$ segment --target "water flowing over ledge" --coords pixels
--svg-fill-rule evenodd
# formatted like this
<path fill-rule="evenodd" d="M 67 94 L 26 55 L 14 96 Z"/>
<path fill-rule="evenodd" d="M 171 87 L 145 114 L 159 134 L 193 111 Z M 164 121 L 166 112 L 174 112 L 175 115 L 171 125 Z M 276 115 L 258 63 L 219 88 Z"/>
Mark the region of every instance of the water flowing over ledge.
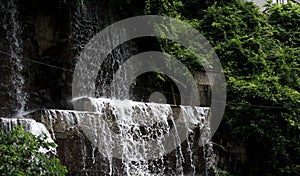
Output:
<path fill-rule="evenodd" d="M 58 145 L 58 155 L 63 158 L 62 162 L 66 164 L 73 174 L 78 173 L 84 173 L 90 175 L 97 175 L 101 174 L 114 175 L 166 175 L 167 173 L 173 175 L 216 175 L 214 155 L 210 141 L 208 117 L 209 119 L 209 108 L 203 107 L 177 106 L 172 106 L 168 104 L 146 103 L 136 102 L 128 100 L 115 100 L 103 98 L 86 98 L 80 100 L 82 105 L 82 111 L 69 110 L 47 109 L 35 111 L 31 115 L 31 119 L 1 119 L 2 124 L 2 128 L 10 129 L 13 125 L 34 126 L 37 124 L 44 124 L 47 129 L 49 135 L 55 140 Z M 204 144 L 201 155 L 195 151 L 195 147 L 199 147 Z"/>
<path fill-rule="evenodd" d="M 112 175 L 116 174 L 115 169 L 115 159 L 121 160 L 122 169 L 117 172 L 129 175 L 136 173 L 140 175 L 163 175 L 167 172 L 171 171 L 167 163 L 172 162 L 164 157 L 171 153 L 175 162 L 172 170 L 173 174 L 184 173 L 184 163 L 190 162 L 190 167 L 189 172 L 195 173 L 194 158 L 191 147 L 199 142 L 191 140 L 190 135 L 194 135 L 194 127 L 203 132 L 208 126 L 208 118 L 209 108 L 198 107 L 178 106 L 171 107 L 169 104 L 146 103 L 136 102 L 128 100 L 114 100 L 103 98 L 96 99 L 88 98 L 83 101 L 83 107 L 82 111 L 51 110 L 40 110 L 41 116 L 40 121 L 46 125 L 54 138 L 66 138 L 66 134 L 75 131 L 80 131 L 88 140 L 92 144 L 93 152 L 97 149 L 99 153 L 106 158 L 108 167 L 106 173 Z M 185 160 L 182 152 L 181 144 L 184 142 L 188 143 L 184 150 L 188 151 L 189 154 Z M 207 142 L 206 138 L 201 140 Z"/>

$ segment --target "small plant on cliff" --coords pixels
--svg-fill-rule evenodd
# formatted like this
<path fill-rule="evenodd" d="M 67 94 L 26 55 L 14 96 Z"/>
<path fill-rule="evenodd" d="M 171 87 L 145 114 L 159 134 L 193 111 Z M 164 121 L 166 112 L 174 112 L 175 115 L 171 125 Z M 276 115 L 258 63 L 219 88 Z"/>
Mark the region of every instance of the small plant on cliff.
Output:
<path fill-rule="evenodd" d="M 40 175 L 46 175 L 61 176 L 66 175 L 67 171 L 66 167 L 61 165 L 59 159 L 50 157 L 45 154 L 40 152 L 39 149 L 42 148 L 49 150 L 51 147 L 55 147 L 54 143 L 45 142 L 45 137 L 39 136 L 38 137 L 28 132 L 25 132 L 22 127 L 15 127 L 12 131 L 8 132 L 4 132 L 3 130 L 0 130 L 0 175 L 7 176 Z"/>

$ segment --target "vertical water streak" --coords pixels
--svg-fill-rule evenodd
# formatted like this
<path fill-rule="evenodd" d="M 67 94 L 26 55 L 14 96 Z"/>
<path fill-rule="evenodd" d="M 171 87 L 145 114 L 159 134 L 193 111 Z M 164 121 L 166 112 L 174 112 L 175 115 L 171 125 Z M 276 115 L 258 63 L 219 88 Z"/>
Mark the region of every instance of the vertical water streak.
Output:
<path fill-rule="evenodd" d="M 81 136 L 80 138 L 80 145 L 82 145 L 81 153 L 82 157 L 82 161 L 81 162 L 83 167 L 82 168 L 83 171 L 86 171 L 86 164 L 87 156 L 86 158 L 87 154 L 87 147 L 85 142 Z M 87 173 L 83 174 L 86 175 L 87 175 Z M 78 132 L 79 134 L 79 131 Z"/>
<path fill-rule="evenodd" d="M 205 160 L 205 165 L 206 171 L 205 169 L 206 176 L 219 176 L 216 165 L 216 156 L 213 149 L 213 144 L 211 141 L 210 136 L 211 134 L 209 125 L 207 121 L 206 122 L 203 129 L 201 133 L 201 142 L 203 145 L 203 150 L 204 156 L 203 156 Z"/>
<path fill-rule="evenodd" d="M 19 15 L 17 7 L 15 0 L 11 0 L 4 3 L 6 6 L 4 10 L 6 11 L 5 15 L 4 16 L 4 28 L 6 31 L 6 38 L 9 43 L 9 50 L 11 58 L 10 57 L 11 71 L 11 76 L 12 86 L 11 90 L 10 95 L 14 97 L 17 102 L 17 106 L 15 108 L 15 116 L 20 117 L 21 117 L 25 110 L 26 106 L 27 97 L 27 93 L 24 90 L 25 79 L 23 75 L 24 65 L 23 67 L 22 58 L 22 41 L 21 36 L 22 30 L 20 24 L 18 20 L 18 15 Z"/>
<path fill-rule="evenodd" d="M 96 126 L 102 123 L 94 122 L 94 128 L 98 128 L 101 132 L 94 132 L 98 141 L 94 141 L 98 144 L 98 149 L 101 145 L 101 151 L 109 155 L 107 157 L 112 157 L 113 152 L 119 152 L 123 167 L 123 175 L 132 175 L 136 174 L 141 175 L 159 175 L 163 175 L 164 169 L 164 165 L 159 165 L 162 167 L 152 167 L 152 163 L 162 163 L 164 152 L 163 141 L 164 135 L 168 132 L 170 128 L 168 124 L 167 119 L 172 111 L 169 105 L 149 104 L 140 103 L 127 100 L 123 101 L 100 98 L 98 99 L 90 99 L 96 108 L 97 113 L 100 113 L 108 125 L 111 130 L 104 130 L 108 127 L 100 126 Z M 156 158 L 156 161 L 149 161 L 150 158 Z M 110 137 L 115 134 L 114 140 Z"/>
<path fill-rule="evenodd" d="M 189 123 L 193 123 L 195 125 L 201 125 L 201 120 L 202 119 L 198 118 L 193 121 L 191 121 L 195 116 L 194 112 L 194 108 L 189 106 L 180 106 L 183 117 L 184 123 L 187 129 L 186 133 L 187 143 L 187 152 L 189 153 L 189 157 L 192 171 L 192 175 L 194 176 L 196 172 L 196 168 L 193 161 L 193 156 L 192 145 L 194 144 L 193 137 L 195 137 L 192 126 L 191 128 Z"/>
<path fill-rule="evenodd" d="M 183 165 L 184 159 L 182 151 L 180 138 L 178 133 L 177 128 L 175 124 L 175 121 L 173 116 L 171 116 L 170 119 L 172 123 L 175 126 L 173 127 L 175 131 L 174 138 L 174 143 L 176 154 L 176 173 L 177 175 L 181 175 L 183 176 Z"/>
<path fill-rule="evenodd" d="M 86 2 L 78 6 L 74 13 L 72 23 L 72 37 L 74 42 L 73 50 L 75 54 L 74 60 L 78 61 L 82 59 L 84 60 L 95 61 L 95 63 L 85 63 L 89 68 L 88 64 L 95 65 L 100 64 L 97 59 L 102 61 L 101 65 L 98 69 L 94 70 L 96 73 L 89 69 L 89 75 L 82 75 L 89 78 L 94 75 L 98 75 L 95 85 L 93 84 L 85 85 L 87 84 L 80 85 L 84 90 L 88 90 L 96 86 L 96 91 L 91 97 L 114 97 L 120 99 L 128 99 L 127 94 L 129 92 L 129 88 L 125 86 L 125 82 L 128 81 L 128 76 L 131 68 L 126 70 L 122 70 L 121 78 L 115 76 L 116 71 L 119 71 L 120 66 L 134 53 L 136 53 L 136 47 L 133 41 L 120 44 L 120 45 L 112 49 L 120 40 L 124 40 L 127 36 L 125 28 L 121 28 L 113 29 L 113 31 L 107 31 L 103 37 L 94 41 L 94 44 L 99 46 L 89 46 L 87 45 L 92 39 L 94 37 L 106 27 L 115 22 L 115 16 L 110 13 L 106 13 L 106 10 L 103 5 L 103 2 Z M 90 52 L 91 50 L 96 56 L 103 51 L 113 50 L 104 58 L 95 58 L 94 56 L 80 55 L 86 46 Z M 113 80 L 117 80 L 117 85 L 112 87 L 111 84 Z M 77 68 L 85 71 L 84 68 Z"/>

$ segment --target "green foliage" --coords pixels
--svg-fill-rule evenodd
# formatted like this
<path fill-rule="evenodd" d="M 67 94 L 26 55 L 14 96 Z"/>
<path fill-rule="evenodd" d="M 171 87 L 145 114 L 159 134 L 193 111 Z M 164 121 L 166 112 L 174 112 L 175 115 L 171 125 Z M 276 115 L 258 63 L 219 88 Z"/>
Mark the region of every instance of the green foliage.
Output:
<path fill-rule="evenodd" d="M 179 0 L 145 0 L 145 14 L 152 14 L 159 15 L 168 16 L 176 18 L 180 18 L 180 13 L 178 12 L 183 6 L 182 2 Z"/>
<path fill-rule="evenodd" d="M 42 136 L 37 137 L 32 134 L 28 132 L 24 132 L 23 127 L 15 127 L 12 131 L 8 132 L 4 132 L 3 130 L 0 130 L 0 167 L 0 171 L 1 175 L 6 176 L 22 176 L 28 175 L 30 176 L 41 175 L 64 176 L 67 172 L 66 167 L 61 165 L 59 160 L 55 158 L 51 158 L 45 154 L 38 151 L 41 147 L 48 150 L 52 147 L 56 147 L 54 143 L 45 142 L 46 136 L 42 137 Z"/>
<path fill-rule="evenodd" d="M 155 6 L 157 14 L 174 16 L 189 23 L 207 38 L 214 48 L 222 63 L 227 81 L 227 91 L 228 98 L 224 121 L 231 136 L 242 140 L 248 151 L 256 151 L 257 155 L 248 157 L 255 162 L 247 166 L 249 170 L 242 175 L 300 175 L 299 163 L 300 159 L 300 87 L 300 8 L 298 4 L 289 3 L 285 5 L 275 4 L 268 4 L 264 13 L 260 11 L 258 6 L 250 2 L 242 2 L 238 0 L 232 0 L 228 1 L 220 0 L 209 1 L 189 0 L 183 2 L 179 9 L 169 5 L 167 10 L 161 10 Z M 160 40 L 162 50 L 178 58 L 192 70 L 197 70 L 201 67 L 193 55 L 186 49 L 172 41 Z M 167 0 L 160 0 L 161 3 L 172 2 Z M 176 3 L 181 3 L 177 0 Z"/>
<path fill-rule="evenodd" d="M 300 11 L 299 4 L 291 3 L 291 2 L 285 5 L 280 4 L 276 4 L 271 6 L 267 9 L 267 13 L 270 15 L 268 20 L 271 25 L 274 26 L 275 32 L 274 31 L 274 36 L 277 40 L 278 39 L 284 43 L 285 45 L 293 47 L 299 47 L 300 45 L 300 32 L 299 28 L 300 22 Z"/>
<path fill-rule="evenodd" d="M 262 151 L 262 154 L 256 158 L 258 164 L 251 169 L 250 175 L 257 174 L 261 175 L 266 174 L 299 174 L 299 166 L 294 164 L 300 160 L 300 140 L 299 136 L 300 132 L 298 125 L 300 121 L 299 117 L 300 97 L 299 89 L 300 85 L 299 79 L 300 59 L 299 61 L 300 51 L 298 37 L 292 37 L 299 35 L 300 28 L 299 25 L 300 6 L 291 4 L 283 5 L 272 5 L 267 10 L 267 14 L 262 14 L 254 4 L 236 1 L 234 4 L 227 4 L 217 3 L 208 8 L 200 22 L 199 28 L 213 45 L 224 67 L 227 79 L 228 103 L 226 110 L 226 122 L 233 136 L 240 138 L 254 150 Z"/>

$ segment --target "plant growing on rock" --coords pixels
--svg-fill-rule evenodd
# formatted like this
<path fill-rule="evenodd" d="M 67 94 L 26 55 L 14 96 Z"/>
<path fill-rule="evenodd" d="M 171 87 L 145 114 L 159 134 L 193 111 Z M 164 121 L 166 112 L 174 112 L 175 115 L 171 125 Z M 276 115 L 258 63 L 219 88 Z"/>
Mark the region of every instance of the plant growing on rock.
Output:
<path fill-rule="evenodd" d="M 14 127 L 10 132 L 6 132 L 0 129 L 0 172 L 2 176 L 21 176 L 26 175 L 30 176 L 41 175 L 62 176 L 67 173 L 66 167 L 61 165 L 60 161 L 56 158 L 52 158 L 46 154 L 39 151 L 40 147 L 41 148 L 48 150 L 52 147 L 56 147 L 54 143 L 45 142 L 46 136 L 35 136 L 29 132 L 25 132 L 22 127 Z"/>

